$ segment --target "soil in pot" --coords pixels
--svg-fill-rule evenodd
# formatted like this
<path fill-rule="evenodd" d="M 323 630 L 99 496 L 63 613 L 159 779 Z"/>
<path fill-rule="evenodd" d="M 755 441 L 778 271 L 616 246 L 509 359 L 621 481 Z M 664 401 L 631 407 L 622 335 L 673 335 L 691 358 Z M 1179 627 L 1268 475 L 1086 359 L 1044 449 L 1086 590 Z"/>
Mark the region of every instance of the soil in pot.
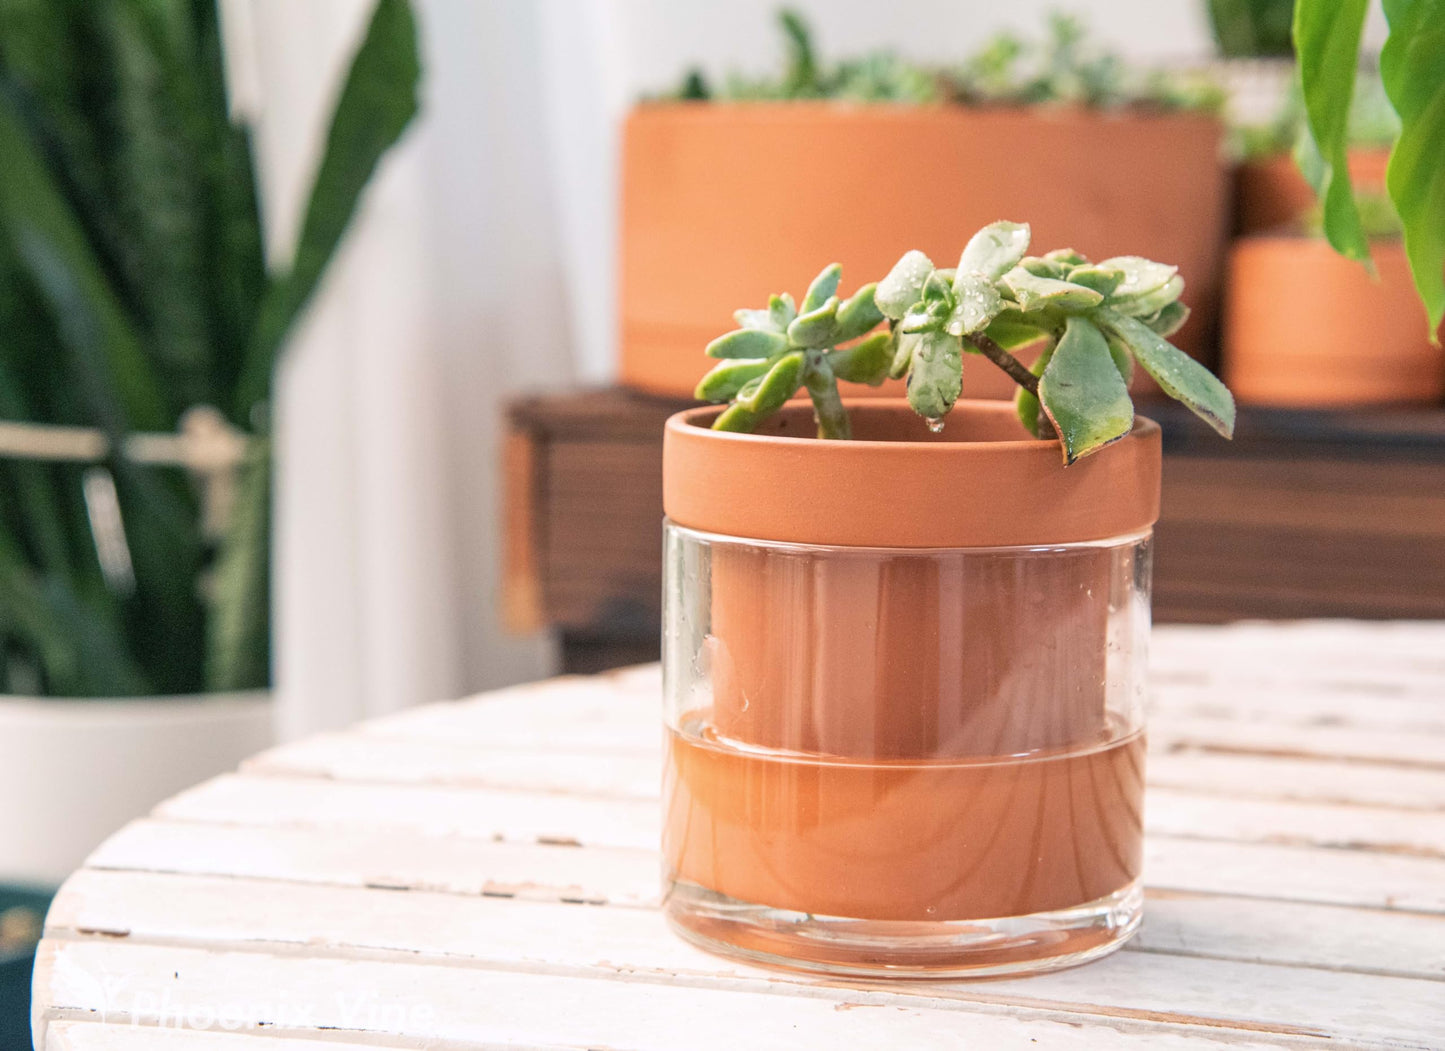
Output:
<path fill-rule="evenodd" d="M 673 879 L 670 915 L 694 939 L 774 962 L 849 972 L 1008 970 L 1077 961 L 1118 941 L 1136 902 L 1142 840 L 1142 669 L 1135 659 L 1147 630 L 1147 532 L 1156 506 L 1148 493 L 1118 498 L 1132 507 L 1135 529 L 1118 535 L 1119 520 L 1094 523 L 1108 535 L 1046 543 L 1023 527 L 1014 546 L 956 546 L 946 517 L 919 548 L 748 542 L 671 528 L 672 579 L 690 563 L 707 594 L 704 608 L 669 623 L 669 695 L 683 678 L 692 681 L 669 729 L 664 850 Z M 1082 507 L 1093 490 L 1128 493 L 1115 484 L 1157 470 L 1157 430 L 1142 425 L 1120 458 L 1094 460 L 1095 471 L 1063 474 L 1051 443 L 1019 441 L 1008 445 L 1049 448 L 1055 500 Z M 983 417 L 973 435 L 1021 436 L 1004 405 L 955 413 Z M 933 481 L 983 499 L 981 472 L 947 472 Z M 949 436 L 927 437 L 920 420 L 877 408 L 918 442 L 946 448 Z M 909 515 L 885 496 L 857 500 L 859 517 Z M 816 478 L 793 494 L 792 509 L 819 505 Z M 860 436 L 871 431 L 867 412 L 854 416 Z M 675 497 L 669 514 L 698 510 Z M 1091 917 L 1077 924 L 1053 918 L 1063 913 Z M 739 920 L 760 905 L 766 920 Z"/>

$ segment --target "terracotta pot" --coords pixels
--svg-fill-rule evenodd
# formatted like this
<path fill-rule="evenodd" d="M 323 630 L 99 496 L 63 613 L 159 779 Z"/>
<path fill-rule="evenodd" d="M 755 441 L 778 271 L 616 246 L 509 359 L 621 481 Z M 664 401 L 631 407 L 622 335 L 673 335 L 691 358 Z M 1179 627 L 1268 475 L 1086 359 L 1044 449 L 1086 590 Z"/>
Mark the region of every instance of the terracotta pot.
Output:
<path fill-rule="evenodd" d="M 1236 233 L 1248 234 L 1275 230 L 1297 224 L 1316 204 L 1316 195 L 1290 155 L 1282 154 L 1241 163 L 1236 170 Z M 1350 174 L 1357 190 L 1382 192 L 1385 182 L 1385 172 L 1389 157 L 1389 149 L 1351 150 L 1348 163 Z"/>
<path fill-rule="evenodd" d="M 1070 245 L 1095 258 L 1134 253 L 1181 265 L 1195 316 L 1176 339 L 1192 354 L 1209 345 L 1228 219 L 1228 174 L 1220 157 L 1221 126 L 1211 118 L 1185 114 L 1105 114 L 1074 109 L 865 106 L 823 103 L 647 104 L 632 111 L 623 136 L 620 379 L 629 386 L 669 395 L 688 396 L 708 364 L 699 349 L 733 325 L 733 309 L 765 303 L 769 294 L 788 289 L 798 296 L 826 262 L 843 263 L 845 291 L 882 276 L 909 248 L 920 248 L 940 266 L 952 265 L 971 234 L 999 217 L 1029 221 L 1039 251 Z M 970 397 L 1010 397 L 1014 388 L 988 361 L 967 361 L 964 392 Z"/>
<path fill-rule="evenodd" d="M 1401 242 L 1381 239 L 1372 247 L 1379 278 L 1375 281 L 1361 265 L 1339 256 L 1323 239 L 1281 235 L 1243 238 L 1232 249 L 1225 309 L 1224 378 L 1240 403 L 1319 408 L 1388 403 L 1437 403 L 1445 392 L 1445 352 L 1430 343 L 1427 317 L 1414 288 Z"/>
<path fill-rule="evenodd" d="M 1158 511 L 1159 431 L 1144 420 L 1127 439 L 1065 470 L 1056 443 L 1031 439 L 1001 402 L 961 402 L 937 437 L 901 401 L 854 402 L 854 442 L 810 440 L 808 408 L 790 406 L 761 435 L 725 435 L 702 428 L 717 410 L 699 410 L 670 420 L 665 447 L 664 501 L 669 519 L 669 608 L 665 655 L 674 715 L 669 751 L 665 852 L 672 874 L 671 917 L 694 939 L 808 966 L 873 974 L 874 965 L 830 933 L 821 948 L 808 931 L 780 936 L 775 922 L 749 924 L 747 907 L 885 925 L 868 931 L 872 949 L 890 945 L 888 924 L 967 924 L 994 932 L 986 952 L 892 947 L 892 967 L 959 972 L 1023 969 L 1111 946 L 1132 921 L 1116 922 L 1107 937 L 1091 918 L 1047 947 L 1014 944 L 1002 930 L 1027 930 L 1030 918 L 1070 909 L 1083 918 L 1095 903 L 1133 894 L 1141 844 L 1142 740 L 1139 727 L 1147 614 L 1147 535 Z"/>

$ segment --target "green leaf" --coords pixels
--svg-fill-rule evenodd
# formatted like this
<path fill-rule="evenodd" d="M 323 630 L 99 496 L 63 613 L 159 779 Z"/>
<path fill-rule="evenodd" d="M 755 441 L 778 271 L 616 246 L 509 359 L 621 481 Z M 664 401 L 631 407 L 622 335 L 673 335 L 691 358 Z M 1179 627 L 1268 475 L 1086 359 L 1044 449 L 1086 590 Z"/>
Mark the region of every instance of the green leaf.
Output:
<path fill-rule="evenodd" d="M 114 434 L 129 429 L 164 430 L 175 424 L 163 391 L 141 341 L 97 258 L 82 226 L 48 170 L 40 152 L 13 105 L 9 92 L 0 91 L 0 225 L 8 234 L 36 287 L 43 293 L 80 386 L 80 392 L 98 425 Z"/>
<path fill-rule="evenodd" d="M 1435 341 L 1445 311 L 1445 205 L 1445 166 L 1440 157 L 1445 137 L 1445 4 L 1438 0 L 1385 0 L 1384 9 L 1391 29 L 1381 54 L 1381 73 L 1387 93 L 1401 121 L 1401 131 L 1388 166 L 1386 184 L 1404 227 L 1404 244 L 1417 289 L 1427 311 L 1430 336 Z"/>
<path fill-rule="evenodd" d="M 804 375 L 804 383 L 813 405 L 818 437 L 831 440 L 848 440 L 851 436 L 851 423 L 840 397 L 836 380 L 827 356 L 820 355 L 807 366 Z"/>
<path fill-rule="evenodd" d="M 1109 308 L 1123 314 L 1142 317 L 1155 315 L 1172 303 L 1176 302 L 1184 290 L 1184 278 L 1176 274 L 1163 285 L 1149 292 L 1127 297 L 1114 296 L 1107 300 Z"/>
<path fill-rule="evenodd" d="M 891 332 L 878 332 L 851 347 L 831 352 L 827 357 L 833 373 L 839 380 L 874 386 L 880 385 L 888 376 L 894 352 L 894 340 Z"/>
<path fill-rule="evenodd" d="M 1072 283 L 1093 289 L 1107 298 L 1123 283 L 1125 276 L 1123 271 L 1114 267 L 1099 265 L 1080 265 L 1069 271 L 1067 279 Z"/>
<path fill-rule="evenodd" d="M 1065 267 L 1059 263 L 1045 258 L 1033 256 L 1027 256 L 1019 261 L 1018 266 L 1036 276 L 1062 280 L 1066 277 Z"/>
<path fill-rule="evenodd" d="M 823 269 L 810 285 L 800 308 L 800 314 L 805 315 L 818 310 L 831 298 L 835 296 L 841 277 L 841 264 L 833 263 Z"/>
<path fill-rule="evenodd" d="M 749 432 L 780 408 L 800 388 L 806 355 L 801 351 L 794 351 L 779 358 L 765 375 L 754 380 L 745 387 L 734 403 L 720 415 L 713 425 L 713 429 L 733 431 Z"/>
<path fill-rule="evenodd" d="M 1159 385 L 1164 392 L 1184 404 L 1225 437 L 1232 437 L 1235 420 L 1235 402 L 1228 389 L 1204 367 L 1170 344 L 1140 321 L 1106 309 L 1097 312 L 1097 319 L 1131 351 L 1135 360 Z"/>
<path fill-rule="evenodd" d="M 1069 317 L 1066 323 L 1066 330 L 1041 376 L 1039 383 L 1039 399 L 1062 443 L 1065 463 L 1069 464 L 1127 435 L 1133 425 L 1134 411 L 1127 388 L 1115 364 L 1104 336 L 1092 322 L 1082 317 Z"/>
<path fill-rule="evenodd" d="M 727 333 L 715 339 L 707 345 L 705 352 L 710 358 L 744 359 L 769 358 L 788 349 L 788 336 L 777 332 L 750 328 L 743 328 Z"/>
<path fill-rule="evenodd" d="M 1040 437 L 1038 422 L 1041 407 L 1037 396 L 1020 385 L 1015 392 L 1015 410 L 1020 421 L 1028 431 L 1036 438 Z M 1052 358 L 1056 348 L 1051 342 L 1041 353 L 1030 368 L 1031 373 L 1036 376 L 1041 376 Z"/>
<path fill-rule="evenodd" d="M 1041 315 L 1024 315 L 1017 311 L 1006 311 L 992 321 L 986 330 L 987 336 L 1005 350 L 1012 351 L 1032 344 L 1042 339 L 1053 339 L 1053 327 L 1042 323 Z M 1033 323 L 1034 318 L 1039 318 L 1041 323 L 1037 324 Z M 1025 321 L 1025 316 L 1031 320 Z"/>
<path fill-rule="evenodd" d="M 961 255 L 957 270 L 957 274 L 978 273 L 991 280 L 996 280 L 1017 265 L 1027 251 L 1031 233 L 1029 225 L 1004 221 L 999 221 L 984 227 L 971 238 Z"/>
<path fill-rule="evenodd" d="M 786 326 L 779 327 L 771 310 L 738 309 L 734 313 L 734 319 L 742 328 L 781 333 L 785 332 Z"/>
<path fill-rule="evenodd" d="M 1190 308 L 1176 299 L 1153 314 L 1139 318 L 1154 332 L 1167 339 L 1181 328 L 1190 315 Z"/>
<path fill-rule="evenodd" d="M 1068 282 L 1034 275 L 1017 266 L 1003 276 L 1002 283 L 1010 289 L 1016 301 L 1026 314 L 1051 306 L 1076 309 L 1085 309 L 1098 305 L 1104 298 L 1100 293 L 1090 288 Z"/>
<path fill-rule="evenodd" d="M 267 290 L 238 384 L 236 415 L 243 419 L 268 396 L 272 371 L 281 346 L 301 310 L 307 305 L 351 220 L 362 193 L 384 155 L 399 138 L 417 111 L 420 71 L 415 20 L 408 0 L 378 0 L 366 33 L 354 57 L 333 114 L 325 148 L 312 189 L 290 272 Z"/>
<path fill-rule="evenodd" d="M 1075 250 L 1068 248 L 1052 250 L 1044 254 L 1043 259 L 1059 264 L 1069 270 L 1087 264 L 1088 260 L 1085 256 Z"/>
<path fill-rule="evenodd" d="M 902 319 L 908 311 L 922 296 L 924 286 L 934 269 L 933 263 L 921 251 L 913 250 L 904 255 L 885 278 L 877 284 L 874 297 L 876 306 L 887 317 L 894 320 Z"/>
<path fill-rule="evenodd" d="M 1115 334 L 1106 331 L 1106 336 L 1110 353 L 1116 367 L 1126 386 L 1132 382 L 1134 367 L 1133 357 L 1129 350 Z"/>
<path fill-rule="evenodd" d="M 784 332 L 798 313 L 795 303 L 791 294 L 785 292 L 770 297 L 769 306 L 769 312 L 777 331 Z"/>
<path fill-rule="evenodd" d="M 862 287 L 852 296 L 840 304 L 837 311 L 835 342 L 844 342 L 858 337 L 871 330 L 883 320 L 883 314 L 877 307 L 875 302 L 876 284 L 871 283 Z"/>
<path fill-rule="evenodd" d="M 254 437 L 242 467 L 238 493 L 217 559 L 210 613 L 207 619 L 206 688 L 211 691 L 256 690 L 270 685 L 269 605 L 272 458 L 269 437 Z"/>
<path fill-rule="evenodd" d="M 1108 296 L 1111 308 L 1119 302 L 1126 302 L 1154 292 L 1163 287 L 1179 272 L 1177 267 L 1159 263 L 1137 256 L 1119 256 L 1102 261 L 1097 267 L 1121 271 L 1123 279 Z"/>
<path fill-rule="evenodd" d="M 992 281 L 977 272 L 969 274 L 960 274 L 953 287 L 957 298 L 956 304 L 946 323 L 946 331 L 955 336 L 972 335 L 986 328 L 1004 308 L 1003 301 Z"/>
<path fill-rule="evenodd" d="M 716 402 L 727 401 L 738 395 L 747 383 L 766 374 L 772 363 L 766 358 L 732 359 L 721 361 L 700 380 L 693 394 L 699 400 Z"/>
<path fill-rule="evenodd" d="M 908 376 L 907 395 L 910 406 L 920 415 L 930 419 L 940 419 L 950 411 L 961 392 L 961 371 L 962 367 L 960 340 L 943 332 L 929 332 L 921 335 L 914 347 Z"/>
<path fill-rule="evenodd" d="M 839 302 L 836 296 L 830 296 L 820 307 L 800 314 L 788 327 L 787 338 L 790 344 L 794 346 L 810 348 L 819 348 L 829 346 L 837 341 L 836 331 L 837 329 L 836 318 Z"/>
<path fill-rule="evenodd" d="M 911 364 L 913 354 L 921 338 L 918 334 L 901 332 L 896 329 L 893 333 L 893 354 L 888 373 L 889 378 L 900 379 L 906 375 Z"/>
<path fill-rule="evenodd" d="M 1298 0 L 1294 15 L 1293 35 L 1309 130 L 1324 162 L 1316 189 L 1324 203 L 1324 229 L 1331 244 L 1341 253 L 1356 260 L 1369 261 L 1369 246 L 1356 207 L 1348 173 L 1349 117 L 1359 59 L 1360 41 L 1368 0 Z"/>

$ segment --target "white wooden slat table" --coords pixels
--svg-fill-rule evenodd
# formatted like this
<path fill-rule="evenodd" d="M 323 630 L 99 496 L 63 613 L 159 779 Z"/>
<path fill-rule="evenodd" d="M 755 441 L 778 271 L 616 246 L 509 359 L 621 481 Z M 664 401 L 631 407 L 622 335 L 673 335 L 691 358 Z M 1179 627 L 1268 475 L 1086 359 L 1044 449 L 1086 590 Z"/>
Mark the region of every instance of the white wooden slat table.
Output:
<path fill-rule="evenodd" d="M 1310 623 L 1157 629 L 1153 649 L 1144 929 L 1121 953 L 1082 968 L 1028 979 L 979 982 L 843 983 L 760 970 L 709 956 L 671 935 L 658 912 L 659 671 L 654 667 L 551 681 L 417 710 L 262 754 L 240 771 L 183 793 L 114 837 L 65 885 L 50 914 L 35 976 L 35 1045 L 45 1051 L 328 1051 L 386 1048 L 1063 1048 L 1445 1048 L 1445 624 Z"/>

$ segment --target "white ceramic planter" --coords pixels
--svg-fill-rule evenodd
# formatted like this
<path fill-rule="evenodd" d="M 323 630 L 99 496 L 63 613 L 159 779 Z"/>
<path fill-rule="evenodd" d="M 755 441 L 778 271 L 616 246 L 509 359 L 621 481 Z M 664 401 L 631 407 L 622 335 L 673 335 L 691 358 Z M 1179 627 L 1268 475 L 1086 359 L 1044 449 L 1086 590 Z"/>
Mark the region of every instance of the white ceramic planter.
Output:
<path fill-rule="evenodd" d="M 0 882 L 56 886 L 106 837 L 178 791 L 236 767 L 241 760 L 273 744 L 273 698 L 269 692 L 150 698 L 61 699 L 0 696 Z"/>

